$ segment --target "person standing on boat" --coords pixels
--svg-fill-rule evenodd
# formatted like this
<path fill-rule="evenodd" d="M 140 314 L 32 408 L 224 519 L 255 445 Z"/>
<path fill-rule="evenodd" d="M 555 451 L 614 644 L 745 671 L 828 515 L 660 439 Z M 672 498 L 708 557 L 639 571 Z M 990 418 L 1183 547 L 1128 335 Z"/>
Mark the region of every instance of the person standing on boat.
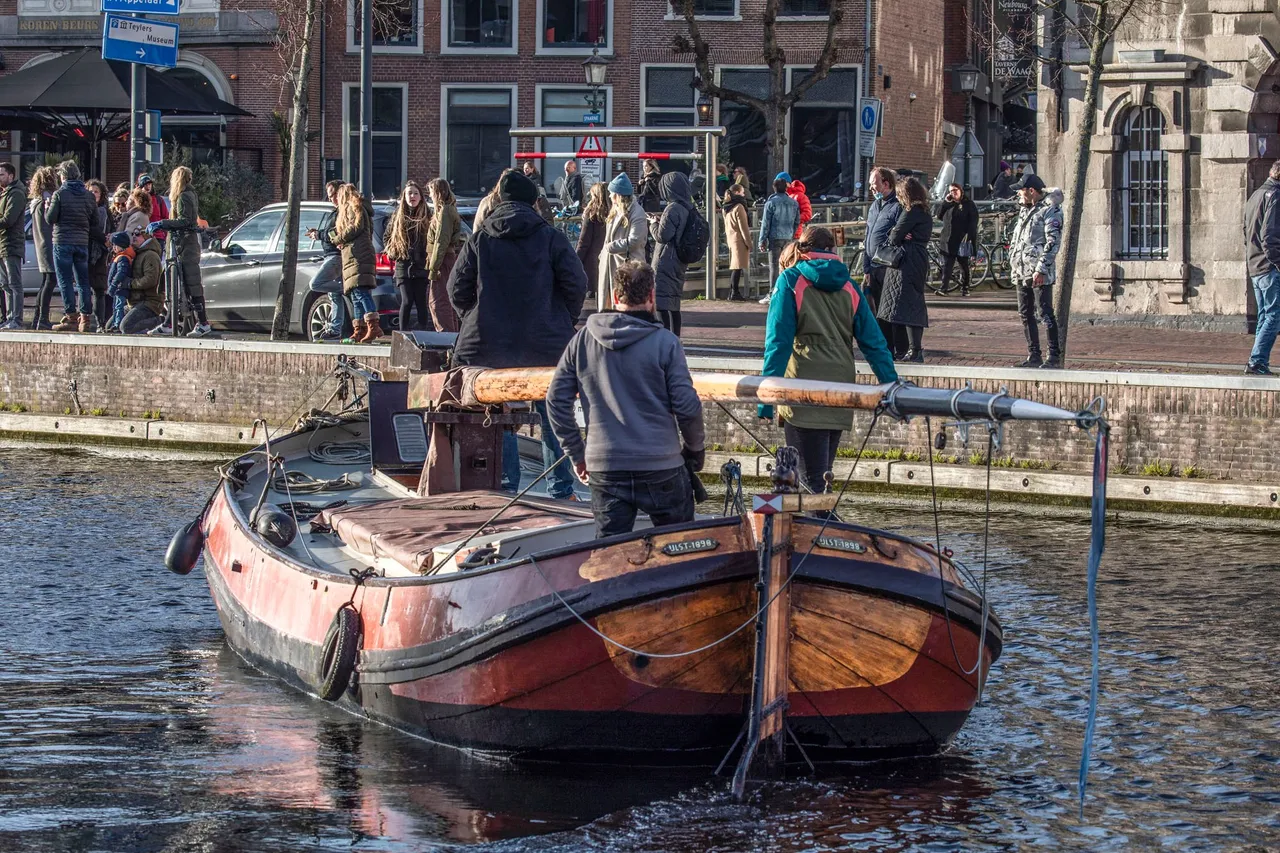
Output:
<path fill-rule="evenodd" d="M 805 227 L 798 245 L 799 261 L 780 274 L 767 320 L 763 376 L 843 382 L 853 382 L 856 370 L 853 349 L 855 341 L 881 383 L 898 381 L 892 354 L 867 300 L 850 278 L 850 271 L 835 252 L 834 234 L 827 228 L 811 225 Z M 815 493 L 825 492 L 841 437 L 852 425 L 852 410 L 821 407 L 778 407 L 787 444 L 799 450 L 801 480 Z M 759 405 L 758 417 L 773 419 L 773 406 Z"/>
<path fill-rule="evenodd" d="M 538 198 L 536 185 L 517 171 L 507 171 L 498 182 L 498 201 L 460 252 L 447 284 L 449 298 L 461 321 L 453 358 L 455 366 L 482 366 L 492 368 L 548 366 L 557 362 L 574 333 L 574 327 L 585 300 L 588 279 L 582 265 L 564 234 L 545 221 L 533 207 Z M 545 403 L 537 403 L 542 419 L 543 462 L 550 469 L 548 491 L 553 498 L 566 499 L 573 495 L 573 475 L 566 460 L 555 464 L 563 453 L 547 419 Z M 503 488 L 518 490 L 520 475 L 515 435 L 508 433 L 503 442 Z"/>
<path fill-rule="evenodd" d="M 1270 357 L 1277 335 L 1280 331 L 1280 209 L 1280 159 L 1271 165 L 1268 178 L 1248 200 L 1245 210 L 1246 269 L 1254 290 L 1258 312 L 1254 344 L 1245 370 L 1245 374 L 1268 376 L 1273 374 L 1269 365 Z"/>
<path fill-rule="evenodd" d="M 592 315 L 566 347 L 548 388 L 547 401 L 552 428 L 571 458 L 578 477 L 590 486 L 597 538 L 632 532 L 638 511 L 646 512 L 656 526 L 686 522 L 694 518 L 694 500 L 687 459 L 699 471 L 705 461 L 703 412 L 678 338 L 665 328 L 655 312 L 655 276 L 649 265 L 630 260 L 620 265 L 611 283 L 615 312 Z M 588 433 L 584 442 L 574 416 L 574 398 L 580 398 Z"/>

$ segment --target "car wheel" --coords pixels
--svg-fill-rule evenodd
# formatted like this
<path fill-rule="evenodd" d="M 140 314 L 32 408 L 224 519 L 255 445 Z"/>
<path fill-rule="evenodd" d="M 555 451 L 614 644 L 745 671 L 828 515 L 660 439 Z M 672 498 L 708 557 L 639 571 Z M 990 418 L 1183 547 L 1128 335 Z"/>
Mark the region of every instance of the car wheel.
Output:
<path fill-rule="evenodd" d="M 306 312 L 306 335 L 308 340 L 312 342 L 321 342 L 324 330 L 331 324 L 334 313 L 334 298 L 343 298 L 330 294 L 321 294 L 311 301 Z M 348 306 L 347 319 L 343 327 L 342 336 L 346 337 L 350 335 L 352 328 L 350 324 L 350 306 Z"/>

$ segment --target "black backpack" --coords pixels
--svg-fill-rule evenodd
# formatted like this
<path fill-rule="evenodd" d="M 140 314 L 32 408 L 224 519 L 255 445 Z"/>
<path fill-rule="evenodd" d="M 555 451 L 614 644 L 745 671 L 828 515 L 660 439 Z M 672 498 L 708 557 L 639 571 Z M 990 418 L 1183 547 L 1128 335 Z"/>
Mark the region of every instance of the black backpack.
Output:
<path fill-rule="evenodd" d="M 710 234 L 708 221 L 694 208 L 689 205 L 687 219 L 683 229 L 677 238 L 675 248 L 677 257 L 680 262 L 685 264 L 694 263 L 705 256 L 709 242 Z"/>

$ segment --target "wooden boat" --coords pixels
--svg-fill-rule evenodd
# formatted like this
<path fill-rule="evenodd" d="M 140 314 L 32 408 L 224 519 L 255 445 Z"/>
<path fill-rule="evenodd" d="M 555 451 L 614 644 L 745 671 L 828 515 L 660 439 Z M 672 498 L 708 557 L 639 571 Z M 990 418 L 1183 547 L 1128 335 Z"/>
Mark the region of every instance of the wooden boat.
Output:
<path fill-rule="evenodd" d="M 448 337 L 419 334 L 395 339 L 392 362 L 408 366 L 400 376 L 368 376 L 368 409 L 350 415 L 315 419 L 230 463 L 202 518 L 174 537 L 169 567 L 189 571 L 202 548 L 207 579 L 230 646 L 252 664 L 343 708 L 442 744 L 517 759 L 638 764 L 720 764 L 735 752 L 739 791 L 751 765 L 867 759 L 937 752 L 960 730 L 1002 645 L 1001 624 L 951 558 L 909 537 L 818 516 L 834 506 L 836 495 L 803 495 L 787 489 L 786 454 L 781 457 L 775 490 L 744 512 L 655 529 L 643 522 L 632 534 L 597 539 L 587 506 L 528 494 L 515 501 L 497 490 L 503 425 L 531 419 L 500 404 L 543 396 L 550 370 L 481 371 L 466 387 L 469 406 L 450 405 L 458 390 L 440 369 Z M 704 398 L 838 405 L 1000 420 L 1035 416 L 1070 421 L 1076 414 L 998 395 L 695 373 L 695 386 Z M 321 451 L 332 443 L 369 450 L 365 461 L 340 464 Z M 297 536 L 276 503 L 312 521 Z"/>

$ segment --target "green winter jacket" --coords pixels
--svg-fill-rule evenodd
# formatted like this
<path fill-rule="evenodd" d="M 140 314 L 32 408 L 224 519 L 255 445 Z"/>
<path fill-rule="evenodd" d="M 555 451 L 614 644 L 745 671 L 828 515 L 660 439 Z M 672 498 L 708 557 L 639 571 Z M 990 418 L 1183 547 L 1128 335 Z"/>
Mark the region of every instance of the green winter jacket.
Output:
<path fill-rule="evenodd" d="M 854 383 L 855 377 L 853 346 L 855 340 L 880 382 L 895 382 L 898 378 L 888 346 L 871 310 L 858 286 L 851 281 L 848 269 L 835 254 L 813 251 L 795 266 L 780 273 L 770 304 L 767 325 L 763 376 L 781 377 Z M 847 430 L 852 427 L 852 410 L 821 407 L 779 407 L 780 418 L 800 428 Z M 772 406 L 758 406 L 759 417 L 772 418 Z"/>
<path fill-rule="evenodd" d="M 25 257 L 24 215 L 27 204 L 27 195 L 21 182 L 15 180 L 0 195 L 0 256 Z"/>
<path fill-rule="evenodd" d="M 194 190 L 187 188 L 173 203 L 171 217 L 156 223 L 157 230 L 172 231 L 179 229 L 194 229 L 198 227 L 199 221 L 198 199 Z M 170 235 L 170 239 L 174 239 L 176 255 L 183 262 L 199 263 L 201 251 L 198 231 L 188 230 L 175 235 Z"/>
<path fill-rule="evenodd" d="M 376 269 L 376 256 L 372 238 L 373 211 L 370 205 L 365 202 L 362 206 L 362 215 L 348 230 L 340 231 L 336 226 L 328 235 L 329 242 L 340 247 L 342 261 L 343 281 L 343 293 L 349 293 L 358 288 L 371 290 L 377 286 Z"/>

